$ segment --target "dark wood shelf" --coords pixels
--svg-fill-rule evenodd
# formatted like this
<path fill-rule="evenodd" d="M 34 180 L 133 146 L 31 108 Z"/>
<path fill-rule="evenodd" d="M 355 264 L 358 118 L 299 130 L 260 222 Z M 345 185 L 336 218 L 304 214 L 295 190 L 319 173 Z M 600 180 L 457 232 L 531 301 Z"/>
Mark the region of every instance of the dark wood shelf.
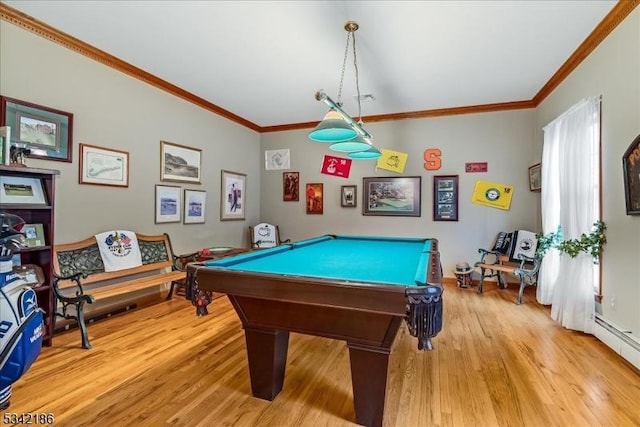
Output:
<path fill-rule="evenodd" d="M 51 285 L 53 277 L 53 265 L 52 258 L 55 241 L 54 237 L 55 223 L 54 219 L 55 205 L 55 178 L 60 172 L 56 170 L 0 165 L 0 176 L 7 177 L 35 178 L 41 181 L 47 203 L 43 205 L 0 203 L 0 211 L 20 216 L 28 224 L 42 224 L 46 246 L 26 248 L 20 251 L 21 264 L 36 264 L 42 268 L 45 279 L 43 285 L 34 288 L 37 296 L 39 307 L 45 311 L 45 324 L 43 338 L 43 345 L 52 346 L 53 330 L 55 315 L 55 301 Z"/>

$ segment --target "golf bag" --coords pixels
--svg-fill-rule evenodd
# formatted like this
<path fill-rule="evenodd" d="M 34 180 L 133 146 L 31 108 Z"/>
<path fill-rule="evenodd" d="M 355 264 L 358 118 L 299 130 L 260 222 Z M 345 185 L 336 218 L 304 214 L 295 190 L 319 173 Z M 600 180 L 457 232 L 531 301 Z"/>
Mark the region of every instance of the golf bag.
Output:
<path fill-rule="evenodd" d="M 11 395 L 11 387 L 30 367 L 37 358 L 41 350 L 43 329 L 43 311 L 38 308 L 36 293 L 21 277 L 13 272 L 12 256 L 15 249 L 19 248 L 19 242 L 23 241 L 19 232 L 6 224 L 6 215 L 0 215 L 3 222 L 0 231 L 0 411 L 8 408 Z"/>

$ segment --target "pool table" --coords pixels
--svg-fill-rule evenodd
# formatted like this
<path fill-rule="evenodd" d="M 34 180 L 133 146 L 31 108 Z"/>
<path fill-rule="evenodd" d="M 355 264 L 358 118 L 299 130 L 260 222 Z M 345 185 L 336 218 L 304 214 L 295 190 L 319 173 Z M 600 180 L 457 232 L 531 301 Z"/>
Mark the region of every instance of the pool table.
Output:
<path fill-rule="evenodd" d="M 380 426 L 383 420 L 389 353 L 402 321 L 406 321 L 411 334 L 418 337 L 418 348 L 428 350 L 432 349 L 431 339 L 442 329 L 442 274 L 437 239 L 327 235 L 213 261 L 187 264 L 187 294 L 193 297 L 204 292 L 221 292 L 227 294 L 244 327 L 252 392 L 255 397 L 272 401 L 283 388 L 289 332 L 300 333 L 345 340 L 349 349 L 356 422 L 361 425 Z"/>

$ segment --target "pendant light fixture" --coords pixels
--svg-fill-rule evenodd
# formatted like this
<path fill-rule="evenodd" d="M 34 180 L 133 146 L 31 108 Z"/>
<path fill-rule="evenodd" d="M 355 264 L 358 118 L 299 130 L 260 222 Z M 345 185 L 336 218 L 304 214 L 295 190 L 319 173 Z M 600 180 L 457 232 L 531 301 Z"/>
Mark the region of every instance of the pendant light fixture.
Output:
<path fill-rule="evenodd" d="M 359 27 L 355 21 L 348 21 L 344 27 L 347 32 L 347 38 L 338 96 L 338 102 L 333 101 L 323 90 L 318 91 L 315 96 L 317 100 L 323 102 L 331 108 L 325 117 L 308 136 L 312 141 L 331 143 L 330 149 L 340 152 L 349 153 L 349 157 L 356 159 L 373 159 L 378 158 L 382 155 L 373 145 L 371 141 L 372 137 L 362 126 L 361 109 L 361 103 L 355 37 L 355 33 Z M 358 109 L 358 122 L 343 110 L 341 100 L 344 77 L 351 40 L 353 40 L 353 57 L 355 72 Z M 350 155 L 359 152 L 367 152 L 360 157 Z"/>

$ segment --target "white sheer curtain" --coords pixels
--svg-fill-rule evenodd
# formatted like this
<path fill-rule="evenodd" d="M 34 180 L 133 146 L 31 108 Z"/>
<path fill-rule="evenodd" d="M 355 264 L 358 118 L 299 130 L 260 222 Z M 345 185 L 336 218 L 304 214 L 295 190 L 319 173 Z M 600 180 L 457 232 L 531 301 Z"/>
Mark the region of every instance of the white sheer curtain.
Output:
<path fill-rule="evenodd" d="M 564 239 L 580 238 L 582 233 L 588 234 L 599 217 L 600 97 L 595 97 L 579 102 L 544 128 L 544 141 L 542 161 L 542 225 L 544 234 L 555 232 L 560 224 Z M 537 293 L 538 302 L 552 305 L 551 317 L 567 328 L 593 334 L 595 309 L 594 294 L 595 267 L 591 255 L 581 252 L 574 259 L 565 254 L 561 255 L 554 249 L 546 253 L 542 263 Z"/>

